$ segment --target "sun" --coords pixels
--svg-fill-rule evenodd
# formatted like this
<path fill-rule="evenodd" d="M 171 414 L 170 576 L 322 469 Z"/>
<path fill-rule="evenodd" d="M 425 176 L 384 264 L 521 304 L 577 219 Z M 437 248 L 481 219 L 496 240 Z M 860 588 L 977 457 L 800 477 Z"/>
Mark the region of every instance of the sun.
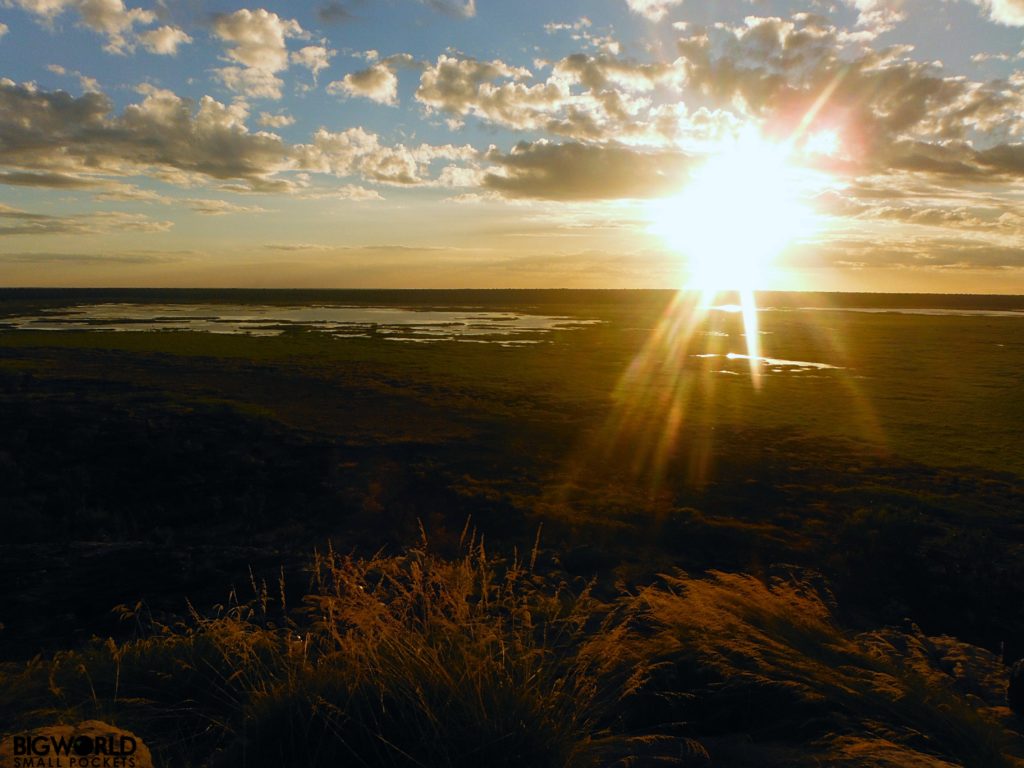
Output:
<path fill-rule="evenodd" d="M 746 134 L 722 147 L 693 171 L 686 185 L 678 195 L 653 202 L 649 209 L 652 231 L 683 259 L 689 287 L 708 292 L 751 290 L 763 287 L 773 261 L 791 241 L 810 234 L 815 226 L 813 213 L 799 199 L 806 188 L 806 177 L 792 161 L 789 145 L 769 142 L 756 135 Z"/>

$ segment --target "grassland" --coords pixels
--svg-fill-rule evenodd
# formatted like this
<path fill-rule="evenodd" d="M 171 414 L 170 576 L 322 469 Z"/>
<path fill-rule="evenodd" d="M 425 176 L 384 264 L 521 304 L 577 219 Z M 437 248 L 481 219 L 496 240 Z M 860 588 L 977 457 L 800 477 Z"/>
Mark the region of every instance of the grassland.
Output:
<path fill-rule="evenodd" d="M 671 297 L 640 292 L 363 295 L 362 301 L 418 306 L 460 305 L 601 319 L 604 323 L 549 335 L 544 344 L 514 348 L 447 342 L 423 345 L 295 332 L 268 339 L 193 333 L 0 332 L 0 506 L 8 535 L 0 550 L 4 709 L 22 726 L 97 714 L 140 731 L 169 764 L 257 765 L 274 751 L 260 734 L 284 740 L 296 766 L 351 759 L 371 765 L 610 765 L 627 757 L 717 765 L 1011 765 L 1019 752 L 1012 717 L 1001 705 L 1005 657 L 1024 655 L 1024 535 L 1021 510 L 1024 342 L 1018 318 L 777 311 L 761 313 L 762 349 L 770 357 L 828 363 L 836 369 L 766 374 L 756 389 L 737 362 L 689 355 L 744 351 L 739 316 L 717 313 L 686 348 L 650 344 Z M 3 315 L 67 303 L 66 295 L 5 295 Z M 231 300 L 287 303 L 295 297 L 238 295 Z M 670 405 L 681 415 L 677 430 L 666 431 Z M 328 547 L 352 557 L 310 557 Z M 980 300 L 964 296 L 951 302 L 978 309 Z"/>

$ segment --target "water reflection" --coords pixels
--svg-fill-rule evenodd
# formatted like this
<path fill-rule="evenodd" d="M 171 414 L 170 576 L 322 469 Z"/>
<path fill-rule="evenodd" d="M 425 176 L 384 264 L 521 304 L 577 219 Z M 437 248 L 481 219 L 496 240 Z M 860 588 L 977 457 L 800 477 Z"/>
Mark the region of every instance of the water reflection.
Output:
<path fill-rule="evenodd" d="M 807 370 L 823 370 L 830 369 L 837 370 L 841 367 L 825 363 L 809 361 L 792 360 L 762 356 L 752 356 L 745 354 L 730 352 L 725 354 L 709 353 L 691 355 L 697 358 L 724 358 L 728 360 L 742 360 L 755 365 L 767 367 L 775 372 Z M 733 373 L 724 370 L 719 373 Z"/>
<path fill-rule="evenodd" d="M 514 345 L 508 337 L 542 334 L 592 325 L 602 321 L 520 313 L 480 311 L 476 309 L 417 310 L 394 307 L 339 306 L 320 305 L 302 306 L 267 306 L 210 304 L 162 304 L 108 303 L 43 310 L 36 315 L 0 319 L 0 327 L 45 331 L 80 330 L 126 332 L 133 331 L 192 331 L 253 336 L 277 336 L 292 330 L 312 330 L 343 338 L 379 336 L 389 340 L 425 342 L 451 340 Z M 538 343 L 539 339 L 519 340 L 514 343 Z"/>

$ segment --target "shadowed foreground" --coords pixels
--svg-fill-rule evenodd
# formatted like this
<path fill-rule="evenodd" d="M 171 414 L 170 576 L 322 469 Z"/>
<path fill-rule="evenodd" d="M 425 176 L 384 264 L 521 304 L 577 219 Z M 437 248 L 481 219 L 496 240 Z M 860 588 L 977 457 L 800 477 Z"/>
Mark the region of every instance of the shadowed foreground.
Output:
<path fill-rule="evenodd" d="M 535 547 L 527 561 L 489 557 L 481 543 L 464 536 L 462 556 L 445 560 L 422 544 L 396 556 L 357 559 L 330 554 L 314 557 L 309 588 L 300 605 L 289 605 L 286 584 L 252 583 L 253 595 L 168 627 L 122 607 L 123 619 L 137 623 L 137 638 L 120 643 L 109 641 L 22 665 L 8 664 L 0 674 L 0 710 L 19 713 L 18 729 L 95 718 L 129 729 L 147 744 L 160 764 L 243 766 L 608 766 L 612 765 L 849 766 L 1016 766 L 1024 748 L 1004 699 L 1003 665 L 986 651 L 944 637 L 927 637 L 914 627 L 853 634 L 836 625 L 829 595 L 798 574 L 765 583 L 749 575 L 714 573 L 698 580 L 678 571 L 637 592 L 602 601 L 550 565 L 549 554 Z"/>

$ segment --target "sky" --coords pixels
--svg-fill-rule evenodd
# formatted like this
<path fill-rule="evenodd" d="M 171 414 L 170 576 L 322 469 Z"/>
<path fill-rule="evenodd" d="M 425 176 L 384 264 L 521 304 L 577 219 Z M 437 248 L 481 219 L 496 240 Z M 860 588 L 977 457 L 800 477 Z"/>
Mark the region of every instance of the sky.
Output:
<path fill-rule="evenodd" d="M 125 2 L 121 0 L 0 0 L 0 286 L 673 288 L 688 285 L 794 290 L 1024 293 L 1024 0 L 847 0 L 801 3 L 766 0 L 515 0 L 324 0 L 306 3 Z"/>

